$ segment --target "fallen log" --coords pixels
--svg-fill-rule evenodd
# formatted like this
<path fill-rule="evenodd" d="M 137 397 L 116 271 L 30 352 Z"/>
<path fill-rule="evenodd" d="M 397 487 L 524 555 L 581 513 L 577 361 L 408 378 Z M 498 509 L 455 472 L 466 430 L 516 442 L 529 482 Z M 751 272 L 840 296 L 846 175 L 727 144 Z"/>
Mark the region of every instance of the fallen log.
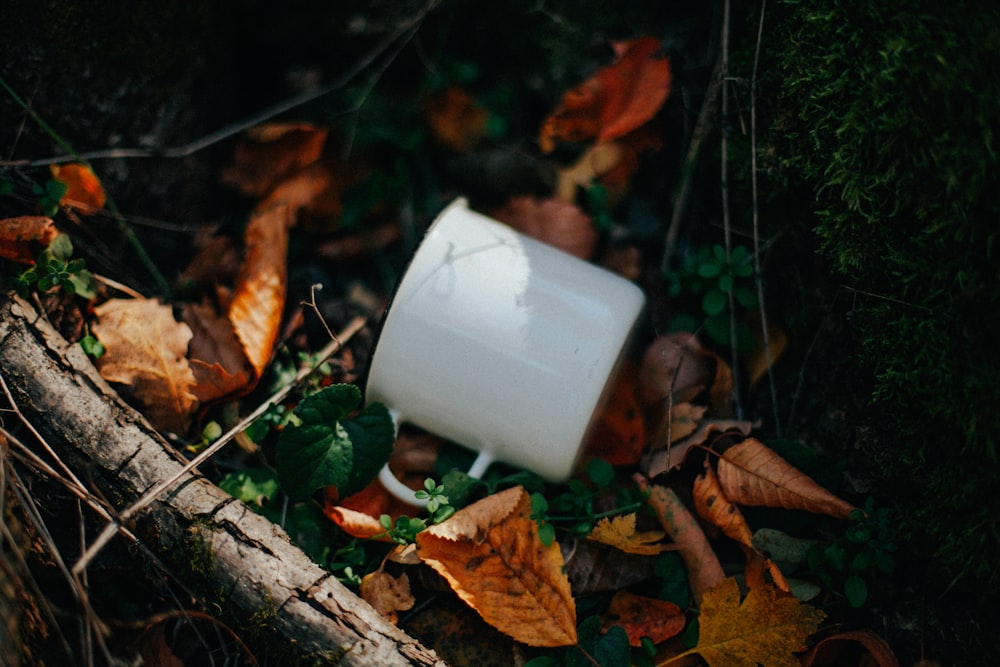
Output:
<path fill-rule="evenodd" d="M 436 654 L 390 623 L 292 544 L 281 528 L 253 512 L 197 473 L 188 473 L 125 526 L 166 562 L 183 582 L 195 590 L 211 592 L 204 603 L 219 612 L 220 618 L 235 628 L 263 637 L 261 643 L 283 657 L 282 665 L 292 662 L 367 667 L 444 664 Z M 81 471 L 120 512 L 161 481 L 178 473 L 185 460 L 133 409 L 127 405 L 101 377 L 78 345 L 67 343 L 30 303 L 12 295 L 0 297 L 0 369 L 19 409 L 60 458 L 74 470 Z"/>

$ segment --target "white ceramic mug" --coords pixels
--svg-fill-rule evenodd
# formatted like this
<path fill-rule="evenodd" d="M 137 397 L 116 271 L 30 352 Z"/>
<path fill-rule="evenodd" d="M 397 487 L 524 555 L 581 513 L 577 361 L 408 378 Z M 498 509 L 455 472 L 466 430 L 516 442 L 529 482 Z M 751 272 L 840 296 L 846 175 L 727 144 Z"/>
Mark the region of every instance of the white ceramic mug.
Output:
<path fill-rule="evenodd" d="M 468 474 L 478 478 L 496 460 L 527 469 L 554 483 L 568 479 L 579 455 L 584 436 L 644 304 L 644 293 L 628 280 L 526 236 L 505 225 L 469 209 L 463 198 L 448 206 L 431 225 L 413 257 L 386 312 L 368 371 L 365 401 L 386 404 L 397 423 L 410 423 L 479 453 Z M 379 477 L 390 492 L 408 502 L 415 502 L 413 492 L 384 467 Z"/>

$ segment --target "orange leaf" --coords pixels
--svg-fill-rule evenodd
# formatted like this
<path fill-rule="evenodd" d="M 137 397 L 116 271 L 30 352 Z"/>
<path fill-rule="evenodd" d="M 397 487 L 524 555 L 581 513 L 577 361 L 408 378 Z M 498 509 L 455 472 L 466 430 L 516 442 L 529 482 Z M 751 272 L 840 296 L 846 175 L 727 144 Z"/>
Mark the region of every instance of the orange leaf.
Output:
<path fill-rule="evenodd" d="M 728 578 L 706 593 L 702 602 L 699 619 L 700 631 L 698 645 L 684 654 L 697 653 L 712 667 L 737 667 L 760 664 L 770 667 L 801 667 L 794 653 L 806 649 L 806 639 L 814 633 L 825 615 L 820 611 L 768 586 L 753 587 L 741 603 L 739 587 L 735 579 Z M 666 665 L 681 656 L 660 664 Z"/>
<path fill-rule="evenodd" d="M 397 578 L 387 573 L 381 568 L 366 575 L 362 580 L 360 587 L 360 596 L 380 613 L 394 623 L 398 620 L 398 612 L 411 609 L 415 601 L 410 589 L 409 578 L 405 573 Z"/>
<path fill-rule="evenodd" d="M 203 404 L 241 395 L 252 388 L 255 377 L 228 318 L 219 315 L 211 304 L 186 304 L 182 309 L 181 319 L 192 328 L 193 336 L 189 346 L 189 360 L 196 379 L 196 384 L 192 390 Z"/>
<path fill-rule="evenodd" d="M 432 96 L 425 105 L 424 116 L 434 138 L 446 147 L 458 152 L 465 152 L 471 149 L 485 137 L 490 114 L 477 103 L 469 93 L 460 87 L 451 86 Z"/>
<path fill-rule="evenodd" d="M 600 458 L 615 466 L 624 466 L 633 465 L 640 460 L 645 442 L 643 415 L 635 394 L 635 364 L 625 363 L 616 375 L 609 389 L 608 399 L 598 410 L 586 437 L 585 451 L 588 456 Z"/>
<path fill-rule="evenodd" d="M 22 216 L 0 220 L 0 257 L 26 264 L 33 264 L 35 253 L 32 244 L 36 244 L 46 247 L 58 233 L 51 218 L 40 216 Z"/>
<path fill-rule="evenodd" d="M 255 211 L 245 231 L 246 252 L 240 273 L 240 278 L 228 307 L 228 317 L 258 380 L 268 364 L 279 332 L 284 307 L 287 278 L 286 258 L 288 241 L 289 209 L 283 204 Z"/>
<path fill-rule="evenodd" d="M 834 495 L 795 468 L 773 451 L 754 438 L 749 438 L 722 453 L 718 463 L 718 473 L 720 484 L 727 498 L 742 505 L 777 507 L 802 510 L 828 515 L 839 518 L 847 518 L 854 506 Z"/>
<path fill-rule="evenodd" d="M 694 484 L 693 495 L 695 506 L 699 516 L 716 526 L 728 537 L 748 549 L 753 549 L 752 540 L 752 533 L 740 510 L 727 499 L 722 490 L 715 472 L 706 462 L 704 474 L 697 477 Z"/>
<path fill-rule="evenodd" d="M 706 592 L 725 578 L 721 565 L 697 521 L 673 490 L 659 485 L 649 486 L 645 479 L 637 475 L 636 480 L 641 490 L 649 492 L 646 502 L 653 508 L 659 521 L 673 541 L 677 544 L 688 573 L 689 583 L 695 601 L 699 603 Z"/>
<path fill-rule="evenodd" d="M 93 327 L 93 333 L 105 346 L 106 352 L 96 364 L 104 380 L 127 385 L 131 396 L 144 406 L 144 414 L 156 428 L 182 434 L 186 432 L 192 415 L 198 406 L 198 401 L 192 390 L 195 378 L 186 358 L 188 344 L 192 337 L 190 327 L 174 319 L 171 307 L 149 299 L 112 299 L 97 307 L 95 312 L 99 320 Z"/>
<path fill-rule="evenodd" d="M 67 189 L 60 200 L 60 204 L 68 206 L 85 215 L 92 215 L 104 207 L 106 196 L 100 181 L 88 165 L 77 163 L 62 165 L 50 165 L 50 171 L 54 179 L 66 185 Z"/>
<path fill-rule="evenodd" d="M 502 207 L 491 212 L 491 216 L 524 234 L 560 249 L 583 259 L 589 259 L 593 253 L 597 239 L 597 233 L 589 217 L 573 204 L 555 199 L 541 200 L 528 196 L 513 197 Z"/>
<path fill-rule="evenodd" d="M 235 146 L 233 165 L 224 171 L 222 177 L 223 181 L 238 188 L 246 195 L 261 197 L 271 190 L 275 185 L 306 166 L 315 162 L 320 158 L 328 135 L 328 129 L 307 123 L 271 123 L 252 128 Z"/>
<path fill-rule="evenodd" d="M 586 538 L 607 544 L 627 553 L 643 555 L 657 555 L 666 549 L 666 545 L 658 544 L 666 535 L 661 531 L 652 531 L 636 532 L 636 517 L 635 513 L 631 513 L 610 518 L 603 518 L 594 527 Z"/>
<path fill-rule="evenodd" d="M 576 611 L 558 544 L 546 546 L 541 543 L 535 522 L 531 517 L 530 497 L 522 487 L 514 487 L 483 499 L 461 510 L 449 519 L 418 534 L 416 538 L 420 558 L 444 577 L 459 596 L 482 616 L 486 622 L 520 642 L 533 646 L 563 646 L 577 643 Z"/>
<path fill-rule="evenodd" d="M 671 602 L 640 596 L 624 591 L 619 591 L 613 597 L 603 618 L 605 629 L 617 624 L 626 630 L 631 646 L 641 646 L 643 637 L 648 637 L 654 644 L 658 644 L 680 633 L 685 627 L 686 619 L 682 610 Z"/>
<path fill-rule="evenodd" d="M 539 142 L 543 152 L 552 152 L 557 141 L 584 141 L 596 137 L 599 142 L 611 141 L 628 133 L 644 124 L 657 113 L 669 94 L 671 77 L 670 65 L 666 58 L 655 56 L 661 47 L 660 40 L 650 37 L 644 37 L 633 41 L 617 43 L 614 47 L 618 59 L 611 65 L 601 69 L 591 78 L 579 86 L 565 93 L 560 107 L 545 120 L 540 133 Z"/>

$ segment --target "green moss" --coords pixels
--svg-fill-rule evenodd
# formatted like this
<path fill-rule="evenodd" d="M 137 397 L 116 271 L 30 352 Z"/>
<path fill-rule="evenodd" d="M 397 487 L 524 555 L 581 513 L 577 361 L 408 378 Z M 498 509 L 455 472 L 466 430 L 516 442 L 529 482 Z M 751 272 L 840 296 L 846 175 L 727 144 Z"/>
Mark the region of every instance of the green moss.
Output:
<path fill-rule="evenodd" d="M 860 291 L 854 315 L 860 345 L 855 362 L 870 369 L 875 383 L 871 398 L 898 451 L 894 477 L 912 538 L 932 545 L 951 576 L 968 576 L 995 585 L 1000 579 L 994 564 L 1000 553 L 999 503 L 987 489 L 1000 452 L 1000 345 L 1000 176 L 994 130 L 1000 123 L 1000 8 L 985 2 L 870 2 L 866 0 L 822 0 L 806 3 L 787 1 L 768 11 L 763 48 L 761 103 L 769 119 L 767 141 L 773 148 L 780 182 L 815 195 L 810 215 L 820 248 L 846 285 Z"/>

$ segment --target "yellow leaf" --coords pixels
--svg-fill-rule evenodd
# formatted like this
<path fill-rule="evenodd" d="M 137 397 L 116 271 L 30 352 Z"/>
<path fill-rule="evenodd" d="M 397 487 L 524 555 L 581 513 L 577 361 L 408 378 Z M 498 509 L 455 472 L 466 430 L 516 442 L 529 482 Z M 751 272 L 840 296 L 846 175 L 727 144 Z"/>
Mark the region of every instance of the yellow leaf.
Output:
<path fill-rule="evenodd" d="M 627 553 L 643 555 L 657 555 L 665 550 L 665 546 L 659 543 L 665 536 L 664 531 L 652 531 L 636 532 L 636 517 L 634 513 L 608 518 L 604 518 L 599 521 L 588 536 L 589 539 L 607 544 Z"/>
<path fill-rule="evenodd" d="M 575 606 L 561 553 L 556 543 L 546 546 L 540 541 L 535 521 L 531 519 L 530 497 L 522 487 L 514 487 L 484 499 L 459 511 L 449 519 L 417 534 L 416 541 L 420 558 L 445 578 L 461 599 L 478 612 L 487 623 L 520 642 L 533 646 L 549 647 L 571 645 L 577 643 Z"/>
<path fill-rule="evenodd" d="M 686 655 L 697 653 L 712 667 L 755 667 L 759 664 L 771 667 L 800 667 L 800 662 L 793 654 L 806 649 L 806 639 L 815 632 L 825 616 L 821 611 L 803 603 L 791 596 L 781 594 L 772 586 L 753 587 L 741 604 L 739 587 L 735 579 L 728 578 L 704 594 L 699 618 L 700 630 L 699 642 L 696 647 L 661 664 L 664 667 Z"/>
<path fill-rule="evenodd" d="M 133 398 L 144 406 L 144 414 L 156 428 L 181 433 L 187 430 L 191 416 L 200 404 L 192 391 L 195 384 L 195 378 L 186 357 L 188 344 L 192 337 L 191 328 L 175 320 L 170 307 L 155 300 L 143 299 L 111 299 L 94 310 L 99 320 L 93 327 L 94 334 L 105 346 L 106 352 L 96 364 L 104 380 L 127 385 Z"/>

